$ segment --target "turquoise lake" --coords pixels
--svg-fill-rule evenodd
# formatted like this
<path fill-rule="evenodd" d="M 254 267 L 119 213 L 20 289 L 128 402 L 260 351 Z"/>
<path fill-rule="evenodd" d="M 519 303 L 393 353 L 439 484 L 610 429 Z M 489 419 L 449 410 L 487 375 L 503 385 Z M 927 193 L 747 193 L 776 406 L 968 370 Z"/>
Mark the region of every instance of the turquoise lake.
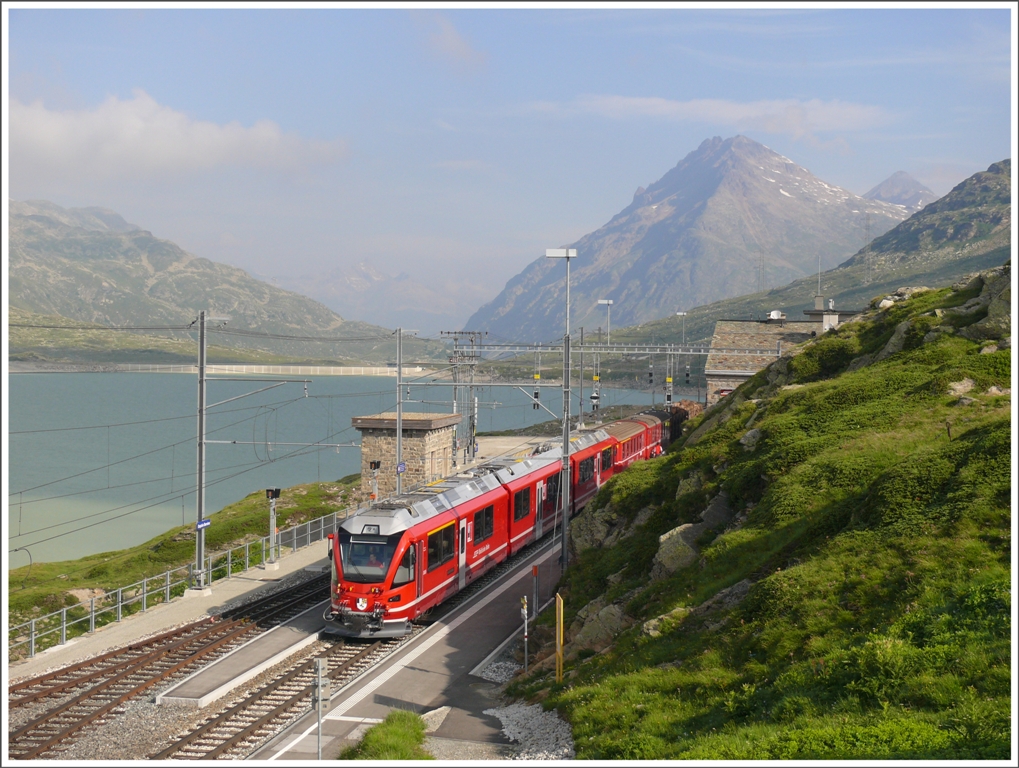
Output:
<path fill-rule="evenodd" d="M 26 548 L 35 562 L 63 560 L 137 545 L 169 529 L 195 520 L 197 375 L 144 373 L 32 373 L 9 375 L 8 528 L 8 568 L 29 564 Z M 248 377 L 208 380 L 206 440 L 235 441 L 239 444 L 209 443 L 206 453 L 206 507 L 208 514 L 261 489 L 338 479 L 361 470 L 358 447 L 321 447 L 327 443 L 358 443 L 360 434 L 351 427 L 351 418 L 396 408 L 396 378 L 332 376 L 306 378 L 245 397 L 247 393 L 277 384 L 285 377 Z M 509 387 L 477 386 L 479 431 L 510 429 L 549 420 L 547 411 L 532 409 L 530 395 Z M 412 383 L 407 411 L 450 412 L 450 387 L 417 387 Z M 607 389 L 602 391 L 602 406 L 652 403 L 649 391 Z M 543 391 L 543 403 L 561 414 L 561 396 L 554 390 Z M 318 443 L 308 448 L 284 443 Z"/>

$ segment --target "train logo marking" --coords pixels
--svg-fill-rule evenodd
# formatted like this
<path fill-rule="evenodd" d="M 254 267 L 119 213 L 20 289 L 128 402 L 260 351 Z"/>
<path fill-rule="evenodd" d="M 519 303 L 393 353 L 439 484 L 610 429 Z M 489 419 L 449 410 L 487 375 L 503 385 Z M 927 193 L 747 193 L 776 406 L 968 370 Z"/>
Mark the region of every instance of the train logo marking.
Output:
<path fill-rule="evenodd" d="M 358 598 L 356 602 L 356 606 L 358 610 L 363 611 L 367 609 L 368 603 L 367 598 Z"/>

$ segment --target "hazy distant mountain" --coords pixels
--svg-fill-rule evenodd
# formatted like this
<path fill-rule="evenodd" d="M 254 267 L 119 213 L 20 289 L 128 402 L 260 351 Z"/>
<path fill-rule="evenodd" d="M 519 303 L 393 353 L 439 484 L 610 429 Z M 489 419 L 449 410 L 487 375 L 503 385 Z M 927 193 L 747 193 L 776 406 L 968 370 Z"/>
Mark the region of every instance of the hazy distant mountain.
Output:
<path fill-rule="evenodd" d="M 861 248 L 869 224 L 871 238 L 886 231 L 909 215 L 903 207 L 865 199 L 820 180 L 791 160 L 744 136 L 723 140 L 717 137 L 705 141 L 648 189 L 638 189 L 631 204 L 600 229 L 569 245 L 579 252 L 571 267 L 571 327 L 585 326 L 590 332 L 606 323 L 606 309 L 596 303 L 600 299 L 612 299 L 611 324 L 620 327 L 672 314 L 678 310 L 748 293 L 817 272 L 819 258 L 822 269 L 833 267 Z M 556 338 L 563 333 L 565 309 L 565 268 L 562 261 L 540 257 L 509 282 L 497 298 L 477 311 L 467 322 L 466 328 L 485 330 L 502 337 L 526 342 Z"/>
<path fill-rule="evenodd" d="M 443 330 L 451 331 L 461 328 L 466 317 L 477 304 L 466 304 L 464 297 L 474 295 L 471 285 L 463 283 L 461 275 L 453 278 L 441 289 L 428 286 L 412 279 L 405 273 L 394 275 L 386 274 L 365 261 L 351 267 L 345 266 L 323 274 L 293 275 L 278 276 L 278 281 L 291 289 L 313 298 L 337 312 L 389 327 L 401 326 L 416 329 L 423 336 L 434 335 Z"/>
<path fill-rule="evenodd" d="M 391 330 L 366 323 L 346 320 L 312 299 L 261 282 L 240 269 L 195 256 L 128 223 L 112 211 L 98 208 L 64 209 L 46 201 L 10 202 L 9 302 L 13 308 L 109 326 L 140 325 L 188 325 L 202 309 L 231 318 L 226 330 L 297 336 L 321 336 L 352 341 L 312 342 L 260 339 L 254 336 L 218 334 L 215 340 L 219 345 L 263 349 L 278 354 L 323 360 L 392 360 L 395 347 Z M 428 343 L 430 354 L 441 353 L 441 345 Z"/>
<path fill-rule="evenodd" d="M 32 200 L 23 202 L 11 200 L 9 204 L 9 211 L 12 217 L 16 215 L 23 216 L 42 222 L 47 219 L 56 224 L 61 224 L 71 227 L 79 227 L 91 231 L 128 232 L 140 230 L 141 228 L 124 220 L 120 215 L 111 210 L 99 207 L 65 209 L 46 200 Z"/>
<path fill-rule="evenodd" d="M 866 193 L 863 197 L 870 200 L 875 200 L 903 206 L 912 213 L 918 211 L 931 202 L 935 201 L 938 196 L 925 186 L 903 171 L 899 171 Z"/>
<path fill-rule="evenodd" d="M 822 295 L 835 300 L 835 307 L 844 309 L 864 308 L 873 297 L 885 295 L 902 286 L 946 286 L 968 274 L 1003 264 L 1011 256 L 1011 162 L 1008 158 L 963 181 L 947 194 L 876 239 L 838 267 L 822 274 Z M 763 317 L 771 309 L 783 310 L 790 319 L 803 319 L 802 310 L 812 307 L 817 287 L 817 276 L 809 276 L 782 287 L 701 306 L 690 310 L 685 320 L 687 341 L 709 337 L 715 320 Z M 613 338 L 654 338 L 664 341 L 680 342 L 683 325 L 679 318 L 671 317 L 613 333 Z"/>

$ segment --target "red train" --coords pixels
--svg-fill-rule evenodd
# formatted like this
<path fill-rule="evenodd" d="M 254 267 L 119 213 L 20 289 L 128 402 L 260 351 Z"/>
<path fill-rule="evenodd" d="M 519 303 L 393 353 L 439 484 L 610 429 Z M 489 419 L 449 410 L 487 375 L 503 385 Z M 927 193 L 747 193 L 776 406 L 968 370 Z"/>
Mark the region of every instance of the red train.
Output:
<path fill-rule="evenodd" d="M 496 459 L 397 497 L 387 499 L 342 521 L 337 534 L 329 536 L 331 572 L 330 605 L 323 616 L 327 631 L 350 637 L 375 638 L 403 636 L 411 631 L 411 622 L 456 593 L 520 549 L 562 525 L 560 483 L 563 453 L 560 446 L 520 459 Z M 635 461 L 659 455 L 669 443 L 680 418 L 666 412 L 650 411 L 579 434 L 571 439 L 571 515 L 586 504 L 605 481 Z"/>

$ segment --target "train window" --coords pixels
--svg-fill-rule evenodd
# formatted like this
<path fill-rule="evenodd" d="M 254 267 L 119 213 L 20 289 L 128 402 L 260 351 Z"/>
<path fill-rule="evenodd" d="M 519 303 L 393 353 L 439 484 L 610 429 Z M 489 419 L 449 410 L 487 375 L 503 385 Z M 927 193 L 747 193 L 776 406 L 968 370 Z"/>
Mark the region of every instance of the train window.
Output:
<path fill-rule="evenodd" d="M 340 562 L 345 580 L 360 583 L 380 583 L 385 579 L 394 554 L 402 534 L 396 534 L 390 537 L 356 536 L 340 532 Z"/>
<path fill-rule="evenodd" d="M 603 474 L 612 467 L 613 459 L 613 451 L 611 447 L 604 449 L 601 458 L 601 468 Z"/>
<path fill-rule="evenodd" d="M 590 457 L 579 462 L 579 482 L 583 483 L 591 480 L 594 476 L 594 457 Z"/>
<path fill-rule="evenodd" d="M 530 493 L 531 489 L 529 487 L 517 492 L 514 497 L 514 520 L 518 521 L 528 516 L 530 512 Z"/>
<path fill-rule="evenodd" d="M 473 519 L 474 533 L 474 540 L 475 544 L 479 543 L 491 537 L 494 533 L 494 506 L 490 505 L 475 514 Z"/>
<path fill-rule="evenodd" d="M 428 563 L 428 571 L 430 572 L 452 559 L 456 551 L 456 530 L 454 525 L 450 524 L 443 528 L 428 535 L 428 547 L 427 551 Z"/>
<path fill-rule="evenodd" d="M 396 570 L 393 582 L 394 588 L 415 581 L 416 565 L 414 547 L 412 543 L 405 553 Z"/>
<path fill-rule="evenodd" d="M 545 506 L 545 511 L 548 512 L 558 509 L 560 504 L 560 474 L 557 473 L 548 477 L 546 481 Z"/>

